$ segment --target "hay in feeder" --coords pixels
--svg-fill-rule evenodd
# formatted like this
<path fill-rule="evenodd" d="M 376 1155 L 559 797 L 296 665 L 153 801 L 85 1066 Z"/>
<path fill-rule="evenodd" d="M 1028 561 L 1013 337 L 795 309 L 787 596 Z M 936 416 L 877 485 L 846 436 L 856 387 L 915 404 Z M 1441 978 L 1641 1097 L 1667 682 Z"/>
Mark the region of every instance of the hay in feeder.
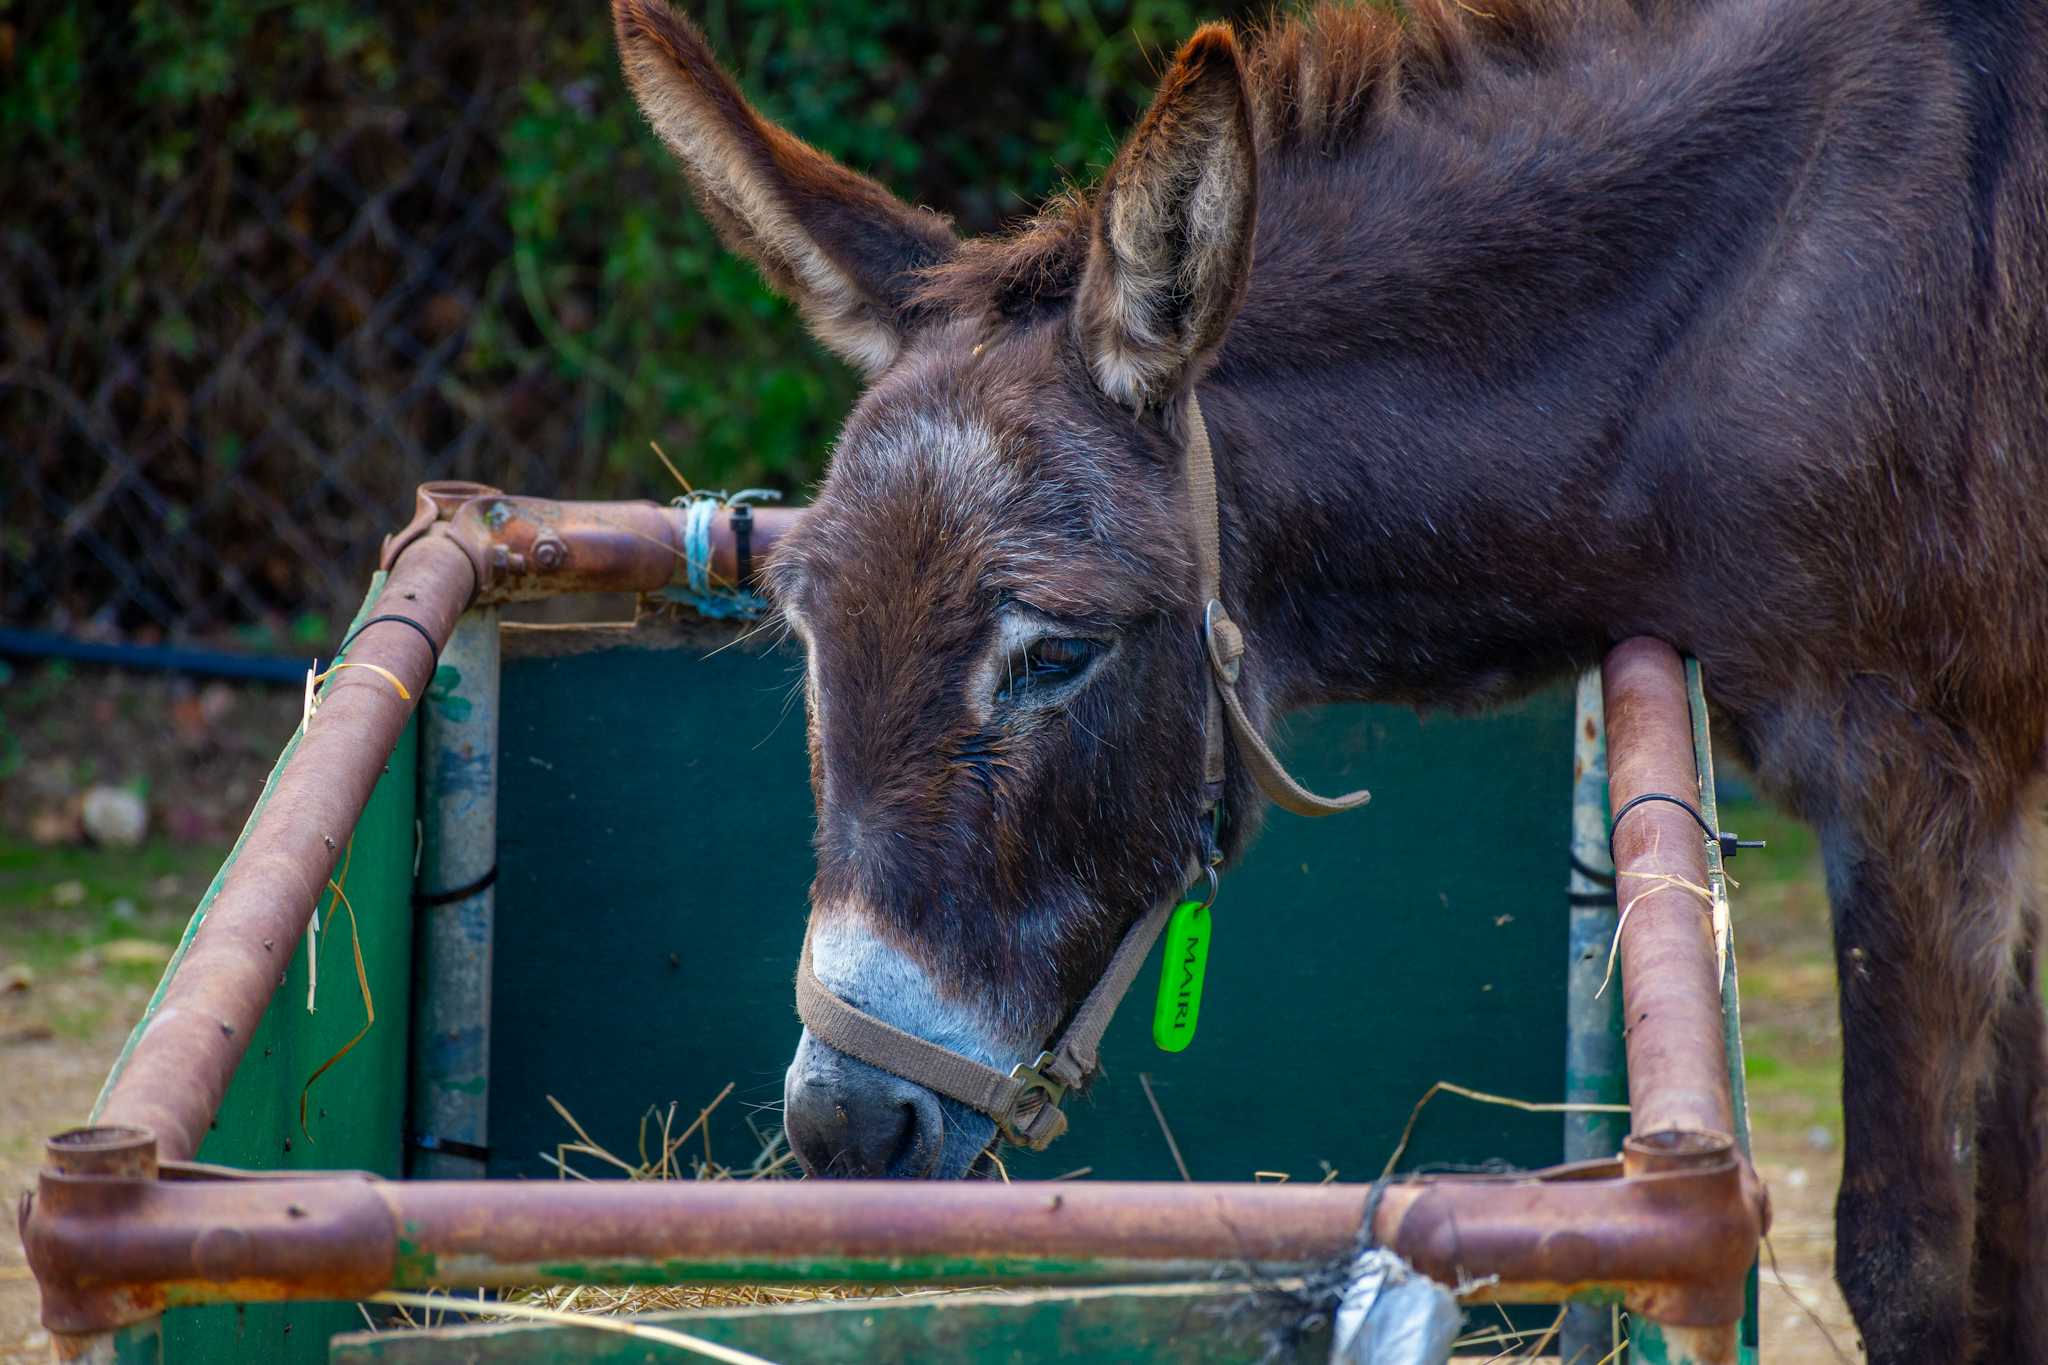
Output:
<path fill-rule="evenodd" d="M 634 1160 L 618 1155 L 597 1142 L 569 1110 L 553 1095 L 546 1098 L 574 1136 L 543 1156 L 562 1179 L 622 1178 L 638 1181 L 682 1180 L 766 1180 L 803 1178 L 778 1121 L 765 1128 L 750 1117 L 747 1121 L 757 1145 L 744 1164 L 726 1165 L 714 1159 L 709 1130 L 709 1118 L 733 1092 L 731 1082 L 684 1126 L 678 1127 L 679 1105 L 650 1106 L 640 1118 Z M 602 1316 L 629 1315 L 690 1309 L 752 1307 L 825 1300 L 901 1297 L 961 1291 L 829 1284 L 808 1285 L 720 1283 L 664 1286 L 545 1286 L 506 1292 L 506 1300 L 556 1311 Z"/>
<path fill-rule="evenodd" d="M 515 1314 L 559 1322 L 562 1315 L 611 1319 L 682 1310 L 748 1308 L 796 1303 L 978 1292 L 967 1288 L 909 1288 L 837 1284 L 712 1284 L 653 1285 L 555 1285 L 509 1290 L 496 1302 L 437 1295 L 381 1295 L 376 1299 L 396 1311 L 392 1326 L 438 1328 L 458 1320 Z M 571 1136 L 541 1157 L 565 1180 L 762 1180 L 803 1178 L 778 1121 L 765 1126 L 749 1118 L 755 1148 L 743 1163 L 729 1165 L 714 1159 L 708 1121 L 735 1090 L 730 1083 L 689 1121 L 679 1126 L 679 1105 L 651 1106 L 641 1115 L 632 1159 L 606 1148 L 555 1096 L 547 1097 Z M 1218 1326 L 1242 1331 L 1250 1324 L 1237 1316 L 1245 1311 L 1268 1318 L 1277 1311 L 1296 1333 L 1324 1328 L 1341 1280 L 1332 1278 L 1341 1262 L 1321 1274 L 1253 1284 L 1240 1304 L 1220 1314 Z M 1554 1360 L 1565 1311 L 1535 1325 L 1519 1325 L 1497 1306 L 1474 1307 L 1453 1347 L 1457 1355 L 1490 1361 Z M 1388 1179 L 1427 1100 L 1444 1091 L 1477 1101 L 1543 1112 L 1626 1107 L 1539 1103 L 1486 1094 L 1441 1081 L 1421 1098 L 1389 1166 Z M 742 1354 L 651 1328 L 643 1333 L 658 1343 L 718 1359 L 751 1359 Z M 1625 1327 L 1618 1309 L 1613 1309 L 1613 1329 L 1620 1344 L 1602 1365 L 1608 1365 L 1626 1349 Z M 1155 1098 L 1153 1110 L 1170 1142 L 1173 1138 Z M 1255 1178 L 1287 1180 L 1286 1172 L 1260 1171 Z M 1335 1180 L 1339 1173 L 1325 1164 L 1320 1184 Z M 1084 1167 L 1056 1179 L 1080 1179 L 1091 1172 Z M 1294 1338 L 1285 1326 L 1272 1344 Z"/>

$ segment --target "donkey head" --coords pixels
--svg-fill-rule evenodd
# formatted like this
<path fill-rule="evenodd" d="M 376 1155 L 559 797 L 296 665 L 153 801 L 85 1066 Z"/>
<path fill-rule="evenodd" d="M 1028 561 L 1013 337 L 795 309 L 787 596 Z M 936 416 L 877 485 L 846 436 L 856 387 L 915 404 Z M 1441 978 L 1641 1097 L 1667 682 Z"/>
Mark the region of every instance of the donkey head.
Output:
<path fill-rule="evenodd" d="M 1033 1058 L 1095 981 L 1128 927 L 1187 886 L 1206 847 L 1202 761 L 1207 679 L 1184 468 L 1186 394 L 1218 350 L 1250 273 L 1255 147 L 1237 46 L 1225 27 L 1202 29 L 1176 57 L 1151 108 L 1090 203 L 1071 214 L 1067 280 L 1006 280 L 1001 252 L 1032 260 L 1030 233 L 1005 244 L 960 243 L 942 219 L 910 207 L 761 118 L 718 67 L 698 32 L 658 0 L 615 0 L 623 67 L 647 118 L 684 165 L 698 199 L 725 239 L 797 303 L 819 340 L 867 373 L 870 386 L 847 421 L 810 514 L 778 547 L 770 568 L 774 598 L 808 659 L 805 685 L 817 827 L 810 935 L 815 976 L 834 994 L 883 1021 L 1004 1071 Z M 797 1156 L 817 1175 L 965 1175 L 996 1136 L 991 1119 L 830 1048 L 807 1032 L 788 1071 L 786 1125 Z M 977 251 L 991 288 L 979 299 L 933 282 Z"/>

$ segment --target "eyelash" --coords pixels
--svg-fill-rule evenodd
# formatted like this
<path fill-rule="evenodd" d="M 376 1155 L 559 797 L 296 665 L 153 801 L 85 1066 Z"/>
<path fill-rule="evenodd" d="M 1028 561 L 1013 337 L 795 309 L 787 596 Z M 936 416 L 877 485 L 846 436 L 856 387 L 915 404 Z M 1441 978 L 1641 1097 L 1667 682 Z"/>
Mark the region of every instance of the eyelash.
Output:
<path fill-rule="evenodd" d="M 995 699 L 999 702 L 1049 698 L 1079 682 L 1107 649 L 1103 642 L 1085 637 L 1045 637 L 1015 651 L 1005 663 L 1003 682 L 996 688 Z"/>

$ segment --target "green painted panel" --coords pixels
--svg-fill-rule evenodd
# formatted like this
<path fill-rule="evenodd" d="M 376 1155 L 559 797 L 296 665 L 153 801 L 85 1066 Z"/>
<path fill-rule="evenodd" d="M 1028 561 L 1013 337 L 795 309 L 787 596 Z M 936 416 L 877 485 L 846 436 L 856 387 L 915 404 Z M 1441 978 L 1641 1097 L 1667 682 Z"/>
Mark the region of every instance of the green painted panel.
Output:
<path fill-rule="evenodd" d="M 656 1315 L 638 1319 L 790 1365 L 863 1365 L 867 1362 L 935 1360 L 1001 1365 L 1054 1360 L 1177 1362 L 1321 1362 L 1329 1352 L 1327 1326 L 1307 1335 L 1291 1349 L 1268 1354 L 1264 1332 L 1276 1319 L 1235 1286 L 1198 1286 L 993 1295 L 966 1295 Z M 333 1365 L 418 1365 L 455 1359 L 474 1365 L 647 1365 L 683 1358 L 674 1347 L 574 1327 L 489 1325 L 478 1327 L 354 1334 L 333 1342 Z"/>
<path fill-rule="evenodd" d="M 1529 1099 L 1558 1099 L 1564 1034 L 1565 867 L 1571 775 L 1571 697 L 1560 691 L 1484 719 L 1427 719 L 1385 708 L 1333 708 L 1296 721 L 1288 750 L 1302 780 L 1324 791 L 1370 784 L 1376 799 L 1364 812 L 1316 822 L 1276 813 L 1244 866 L 1227 874 L 1217 906 L 1199 1039 L 1184 1054 L 1164 1055 L 1151 1044 L 1145 978 L 1105 1044 L 1106 1076 L 1074 1110 L 1074 1130 L 1044 1155 L 1006 1154 L 1012 1174 L 1049 1175 L 1088 1165 L 1101 1178 L 1175 1178 L 1174 1166 L 1138 1081 L 1147 1072 L 1195 1179 L 1247 1179 L 1258 1169 L 1365 1180 L 1379 1173 L 1416 1099 L 1438 1078 Z M 729 1162 L 756 1150 L 745 1120 L 775 1126 L 784 1069 L 799 1034 L 790 985 L 804 924 L 812 826 L 801 711 L 787 705 L 797 663 L 789 654 L 633 647 L 539 658 L 508 647 L 502 683 L 502 780 L 490 1120 L 493 1176 L 550 1176 L 539 1155 L 570 1137 L 543 1097 L 557 1095 L 602 1143 L 631 1154 L 641 1111 L 674 1100 L 688 1116 L 730 1081 L 738 1088 L 711 1125 L 714 1155 Z M 1562 1143 L 1556 1119 L 1441 1097 L 1419 1122 L 1407 1163 L 1556 1162 Z"/>
<path fill-rule="evenodd" d="M 300 1097 L 309 1076 L 359 1032 L 365 1021 L 364 1002 L 353 962 L 347 911 L 327 912 L 333 896 L 322 897 L 317 1011 L 308 1013 L 308 962 L 304 942 L 284 963 L 283 981 L 258 1027 L 198 1156 L 201 1161 L 268 1170 L 361 1169 L 396 1176 L 401 1164 L 408 1037 L 412 870 L 415 839 L 416 728 L 409 724 L 355 831 L 345 889 L 355 914 L 376 1016 L 368 1035 L 316 1082 L 308 1099 L 306 1131 L 300 1128 Z"/>
<path fill-rule="evenodd" d="M 164 1346 L 161 1319 L 150 1319 L 118 1329 L 114 1332 L 112 1344 L 112 1358 L 115 1365 L 162 1365 L 164 1358 Z"/>
<path fill-rule="evenodd" d="M 297 751 L 300 735 L 295 731 L 286 741 L 227 857 L 201 897 L 157 986 L 104 1080 L 92 1111 L 92 1121 L 97 1122 L 117 1079 L 121 1076 L 138 1042 L 158 1010 L 169 982 L 175 975 L 197 931 L 221 891 L 228 872 L 241 853 L 259 816 L 267 807 L 280 776 Z M 350 626 L 351 631 L 369 616 L 388 576 L 383 570 L 373 574 L 366 596 Z"/>
<path fill-rule="evenodd" d="M 400 1174 L 408 1061 L 417 754 L 416 726 L 408 725 L 356 829 L 345 890 L 358 918 L 364 965 L 375 1007 L 376 1022 L 360 1043 L 316 1082 L 307 1107 L 310 1138 L 299 1127 L 299 1096 L 308 1077 L 363 1027 L 365 1009 L 355 970 L 346 911 L 336 911 L 320 938 L 317 1013 L 306 1010 L 308 964 L 304 943 L 281 966 L 283 981 L 257 1029 L 197 1159 L 261 1170 L 357 1168 L 395 1177 Z M 326 1338 L 363 1322 L 353 1305 L 302 1303 L 174 1309 L 164 1319 L 164 1358 L 172 1365 L 213 1365 L 216 1361 L 313 1365 L 324 1359 Z M 292 758 L 289 745 L 279 767 Z"/>

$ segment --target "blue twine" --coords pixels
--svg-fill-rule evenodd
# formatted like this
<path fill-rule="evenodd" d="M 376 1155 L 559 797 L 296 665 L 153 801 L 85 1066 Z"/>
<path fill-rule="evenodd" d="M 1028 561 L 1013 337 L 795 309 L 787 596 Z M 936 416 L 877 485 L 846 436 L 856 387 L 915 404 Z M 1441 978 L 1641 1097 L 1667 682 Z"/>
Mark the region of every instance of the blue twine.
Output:
<path fill-rule="evenodd" d="M 685 511 L 684 534 L 686 586 L 664 589 L 661 596 L 685 603 L 702 616 L 713 619 L 753 620 L 770 609 L 765 598 L 742 585 L 714 584 L 711 573 L 711 525 L 718 511 L 761 500 L 780 500 L 780 492 L 767 489 L 743 489 L 731 494 L 721 491 L 697 491 L 675 501 Z"/>

